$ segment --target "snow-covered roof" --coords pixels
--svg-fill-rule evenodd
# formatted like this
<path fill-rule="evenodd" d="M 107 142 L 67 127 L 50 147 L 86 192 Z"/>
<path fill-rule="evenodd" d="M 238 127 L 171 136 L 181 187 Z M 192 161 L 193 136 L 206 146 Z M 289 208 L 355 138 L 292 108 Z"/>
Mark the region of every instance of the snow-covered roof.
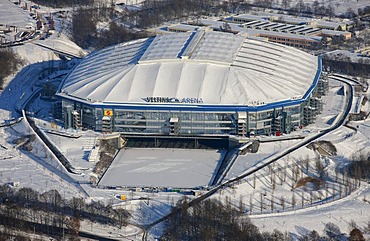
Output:
<path fill-rule="evenodd" d="M 345 31 L 341 31 L 326 29 L 322 29 L 322 33 L 325 35 L 330 35 L 337 36 L 351 34 L 351 32 Z"/>
<path fill-rule="evenodd" d="M 6 0 L 0 0 L 0 25 L 7 26 L 13 26 L 21 28 L 33 28 L 35 27 L 35 23 L 36 21 L 31 17 L 29 13 L 21 8 L 21 7 L 16 5 L 10 1 Z"/>
<path fill-rule="evenodd" d="M 326 28 L 335 29 L 342 25 L 344 25 L 346 24 L 334 22 L 321 20 L 317 22 L 317 27 Z"/>
<path fill-rule="evenodd" d="M 249 39 L 244 36 L 220 32 L 200 30 L 196 32 L 177 33 L 132 41 L 103 49 L 87 56 L 70 74 L 63 82 L 58 95 L 68 98 L 78 98 L 92 103 L 105 104 L 143 104 L 147 105 L 162 104 L 205 105 L 232 105 L 249 106 L 265 104 L 292 99 L 302 98 L 313 84 L 318 68 L 318 58 L 292 47 L 255 39 Z"/>
<path fill-rule="evenodd" d="M 243 14 L 235 16 L 229 19 L 237 19 L 249 21 L 260 20 L 266 20 L 279 19 L 279 21 L 287 23 L 296 24 L 304 24 L 308 23 L 313 20 L 309 18 L 298 17 L 288 16 L 290 15 L 271 13 L 259 12 L 257 15 L 253 14 Z"/>
<path fill-rule="evenodd" d="M 199 27 L 197 26 L 185 24 L 176 24 L 172 25 L 164 28 L 166 29 L 174 31 L 174 30 L 181 31 L 194 31 L 198 29 Z"/>
<path fill-rule="evenodd" d="M 259 20 L 268 19 L 268 16 L 266 15 L 262 15 L 246 14 L 243 14 L 239 15 L 233 16 L 229 18 L 226 18 L 226 20 L 233 20 L 238 19 L 248 21 L 252 21 Z"/>

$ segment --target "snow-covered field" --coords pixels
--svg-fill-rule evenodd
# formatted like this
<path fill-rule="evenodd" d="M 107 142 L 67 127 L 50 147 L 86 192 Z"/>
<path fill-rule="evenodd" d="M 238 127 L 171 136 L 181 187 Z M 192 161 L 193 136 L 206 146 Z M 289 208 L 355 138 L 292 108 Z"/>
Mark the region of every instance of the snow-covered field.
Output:
<path fill-rule="evenodd" d="M 19 182 L 19 187 L 30 187 L 36 190 L 40 193 L 54 189 L 59 191 L 65 197 L 82 196 L 79 191 L 70 180 L 66 180 L 66 176 L 60 173 L 61 171 L 50 165 L 44 160 L 51 158 L 42 148 L 35 149 L 32 153 L 15 148 L 16 144 L 13 144 L 13 140 L 21 137 L 31 132 L 24 120 L 12 128 L 0 128 L 1 137 L 0 142 L 1 146 L 0 151 L 0 184 L 15 182 Z"/>
<path fill-rule="evenodd" d="M 183 187 L 187 188 L 210 185 L 211 180 L 215 170 L 219 163 L 223 158 L 225 151 L 209 150 L 164 149 L 134 148 L 120 150 L 112 164 L 98 185 L 111 186 L 133 186 L 156 187 L 174 187 L 176 188 Z"/>

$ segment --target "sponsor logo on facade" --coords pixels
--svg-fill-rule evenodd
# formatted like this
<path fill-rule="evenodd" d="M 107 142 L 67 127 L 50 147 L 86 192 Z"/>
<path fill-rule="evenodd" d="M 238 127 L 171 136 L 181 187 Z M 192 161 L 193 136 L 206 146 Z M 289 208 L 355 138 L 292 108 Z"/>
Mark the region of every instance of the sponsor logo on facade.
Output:
<path fill-rule="evenodd" d="M 104 111 L 104 116 L 113 116 L 113 110 L 109 109 L 110 110 L 106 109 Z"/>
<path fill-rule="evenodd" d="M 142 98 L 145 102 L 156 103 L 195 103 L 199 104 L 200 103 L 204 103 L 202 98 L 185 98 L 167 97 L 144 97 L 146 98 Z"/>

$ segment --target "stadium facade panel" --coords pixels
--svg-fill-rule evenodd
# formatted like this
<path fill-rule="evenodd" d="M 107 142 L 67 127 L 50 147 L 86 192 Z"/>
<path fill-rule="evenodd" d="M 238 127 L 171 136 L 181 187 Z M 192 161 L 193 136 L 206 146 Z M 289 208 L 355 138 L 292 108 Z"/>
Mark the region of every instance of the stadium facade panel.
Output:
<path fill-rule="evenodd" d="M 182 33 L 175 33 L 137 40 L 109 47 L 91 54 L 81 61 L 63 81 L 59 88 L 57 95 L 62 99 L 63 113 L 66 128 L 87 128 L 99 131 L 143 135 L 177 135 L 181 136 L 212 135 L 228 135 L 243 136 L 288 133 L 302 126 L 313 122 L 321 107 L 320 98 L 327 87 L 327 82 L 321 77 L 321 59 L 294 48 L 242 35 L 204 30 Z"/>

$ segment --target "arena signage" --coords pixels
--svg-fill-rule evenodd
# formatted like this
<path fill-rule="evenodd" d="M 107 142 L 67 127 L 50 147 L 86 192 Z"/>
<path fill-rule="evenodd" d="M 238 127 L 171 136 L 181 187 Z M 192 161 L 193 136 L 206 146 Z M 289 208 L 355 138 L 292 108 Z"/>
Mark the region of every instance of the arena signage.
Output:
<path fill-rule="evenodd" d="M 104 109 L 104 116 L 113 116 L 113 110 L 109 109 Z"/>
<path fill-rule="evenodd" d="M 201 98 L 185 98 L 167 97 L 144 97 L 146 98 L 142 98 L 145 102 L 158 103 L 203 103 L 203 99 Z"/>

